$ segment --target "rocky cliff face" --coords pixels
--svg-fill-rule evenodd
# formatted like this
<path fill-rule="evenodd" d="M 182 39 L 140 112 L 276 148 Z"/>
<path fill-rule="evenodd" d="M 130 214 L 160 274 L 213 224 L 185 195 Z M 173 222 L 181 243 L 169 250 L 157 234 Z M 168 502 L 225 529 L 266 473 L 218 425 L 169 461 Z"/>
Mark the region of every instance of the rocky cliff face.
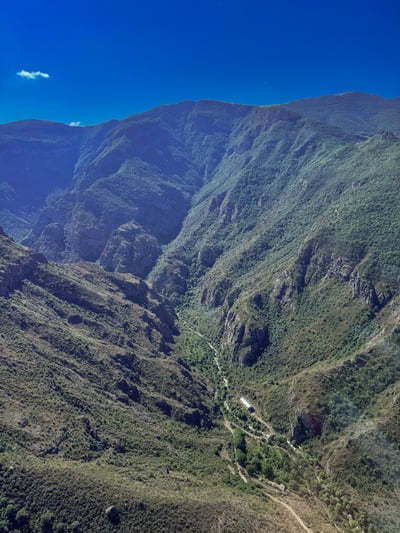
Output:
<path fill-rule="evenodd" d="M 371 280 L 362 276 L 356 268 L 350 275 L 349 280 L 349 284 L 352 289 L 354 298 L 360 298 L 370 306 L 378 308 L 382 307 L 388 303 L 392 296 L 390 289 L 386 288 L 379 290 L 375 287 Z"/>
<path fill-rule="evenodd" d="M 322 422 L 314 415 L 309 411 L 305 411 L 298 416 L 292 432 L 291 439 L 293 441 L 298 445 L 302 444 L 306 440 L 314 438 L 320 436 L 322 432 Z"/>
<path fill-rule="evenodd" d="M 250 108 L 208 102 L 186 103 L 164 108 L 130 118 L 117 124 L 111 123 L 87 133 L 81 145 L 81 151 L 71 179 L 70 190 L 57 198 L 41 212 L 38 221 L 24 242 L 56 261 L 97 260 L 107 268 L 147 275 L 160 253 L 160 246 L 173 240 L 179 232 L 190 207 L 191 198 L 215 168 L 223 153 L 231 132 L 230 125 L 249 112 Z M 143 242 L 148 242 L 148 254 L 144 253 Z M 218 116 L 223 116 L 227 123 L 218 121 Z"/>
<path fill-rule="evenodd" d="M 16 246 L 12 239 L 7 236 L 0 227 L 0 297 L 4 297 L 9 295 L 13 291 L 20 287 L 23 281 L 39 264 L 43 264 L 47 262 L 46 258 L 40 254 L 31 252 L 29 249 Z"/>
<path fill-rule="evenodd" d="M 109 271 L 125 273 L 130 273 L 142 277 L 146 277 L 154 265 L 161 252 L 160 245 L 155 237 L 147 233 L 139 226 L 134 222 L 130 222 L 121 226 L 112 232 L 99 258 L 99 264 Z"/>
<path fill-rule="evenodd" d="M 226 358 L 231 361 L 239 363 L 244 366 L 249 366 L 254 363 L 257 359 L 268 346 L 268 330 L 266 325 L 257 325 L 254 320 L 241 316 L 240 312 L 234 310 L 230 310 L 226 317 L 223 328 L 223 335 L 221 343 L 221 347 Z"/>
<path fill-rule="evenodd" d="M 283 302 L 291 301 L 294 294 L 299 294 L 305 289 L 306 285 L 317 279 L 334 279 L 348 284 L 351 289 L 354 298 L 358 298 L 371 307 L 382 307 L 389 301 L 392 295 L 390 288 L 386 286 L 377 289 L 366 273 L 361 273 L 360 270 L 366 271 L 366 265 L 370 259 L 364 256 L 354 257 L 335 256 L 335 254 L 326 252 L 324 243 L 314 241 L 304 245 L 298 254 L 291 272 L 287 271 L 275 281 L 274 297 Z"/>

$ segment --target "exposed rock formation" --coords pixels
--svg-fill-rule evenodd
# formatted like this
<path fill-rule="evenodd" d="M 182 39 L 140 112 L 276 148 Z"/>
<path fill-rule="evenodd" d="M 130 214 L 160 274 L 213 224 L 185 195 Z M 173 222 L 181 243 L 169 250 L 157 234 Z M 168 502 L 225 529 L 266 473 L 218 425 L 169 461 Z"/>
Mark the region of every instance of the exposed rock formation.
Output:
<path fill-rule="evenodd" d="M 291 440 L 295 441 L 298 446 L 307 439 L 321 435 L 322 427 L 321 421 L 314 415 L 309 411 L 304 411 L 298 416 L 297 421 L 293 429 Z"/>
<path fill-rule="evenodd" d="M 6 296 L 18 287 L 25 278 L 36 268 L 39 263 L 46 263 L 46 258 L 40 254 L 32 252 L 25 248 L 17 246 L 4 232 L 0 227 L 0 296 Z"/>
<path fill-rule="evenodd" d="M 382 307 L 391 299 L 392 295 L 390 290 L 384 290 L 378 291 L 372 282 L 364 277 L 355 269 L 350 275 L 349 284 L 353 292 L 353 297 L 363 299 L 370 307 Z"/>
<path fill-rule="evenodd" d="M 188 266 L 181 260 L 177 259 L 172 263 L 170 264 L 168 269 L 163 269 L 157 273 L 153 281 L 153 285 L 156 290 L 163 294 L 168 295 L 168 299 L 174 304 L 179 303 L 181 297 L 187 290 L 187 279 L 190 273 Z"/>
<path fill-rule="evenodd" d="M 223 330 L 223 337 L 221 343 L 221 347 L 226 358 L 233 361 L 238 362 L 244 366 L 252 365 L 268 345 L 268 330 L 266 326 L 261 326 L 257 324 L 249 317 L 244 318 L 236 310 L 230 310 L 227 315 Z"/>
<path fill-rule="evenodd" d="M 144 231 L 144 229 L 132 221 L 124 224 L 112 232 L 99 258 L 99 262 L 106 270 L 124 273 L 130 273 L 145 278 L 150 271 L 161 252 L 161 248 L 156 238 Z"/>

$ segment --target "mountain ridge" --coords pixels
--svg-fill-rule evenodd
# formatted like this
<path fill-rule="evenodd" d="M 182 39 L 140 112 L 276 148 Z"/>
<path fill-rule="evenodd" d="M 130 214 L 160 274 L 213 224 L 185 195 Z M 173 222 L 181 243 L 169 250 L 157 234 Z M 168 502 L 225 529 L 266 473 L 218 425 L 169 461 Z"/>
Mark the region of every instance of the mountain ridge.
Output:
<path fill-rule="evenodd" d="M 386 99 L 377 95 L 370 95 L 358 92 L 347 92 L 347 93 L 293 101 L 285 105 L 311 118 L 349 129 L 364 135 L 371 135 L 381 129 L 387 129 L 399 136 L 400 132 L 399 126 L 400 116 L 400 99 L 396 98 Z"/>
<path fill-rule="evenodd" d="M 210 378 L 221 396 L 220 409 L 230 408 L 236 421 L 246 419 L 238 406 L 239 397 L 246 396 L 287 447 L 287 439 L 314 459 L 306 460 L 308 470 L 315 459 L 333 484 L 354 497 L 354 506 L 370 515 L 370 526 L 378 531 L 396 531 L 400 522 L 391 498 L 399 492 L 397 469 L 399 439 L 397 398 L 399 390 L 398 341 L 400 284 L 399 225 L 399 185 L 400 151 L 398 101 L 351 93 L 268 107 L 246 106 L 205 101 L 166 106 L 75 134 L 77 139 L 64 145 L 71 180 L 68 187 L 55 193 L 24 227 L 32 229 L 24 242 L 49 259 L 68 263 L 63 267 L 43 264 L 37 271 L 47 272 L 48 279 L 61 279 L 61 269 L 76 279 L 78 272 L 123 291 L 125 275 L 141 275 L 179 311 L 177 344 L 187 365 Z M 249 471 L 287 482 L 284 464 L 270 459 L 281 452 L 256 447 L 249 427 L 243 438 L 237 440 L 240 460 Z M 51 170 L 58 160 L 45 138 L 25 157 L 52 157 L 45 182 L 53 187 Z M 158 409 L 179 418 L 185 414 L 175 400 L 163 398 Z M 216 350 L 229 387 L 215 384 L 216 370 L 210 346 Z M 323 497 L 337 505 L 336 517 L 346 517 L 345 506 L 334 488 Z M 104 311 L 108 305 L 91 291 L 82 301 L 91 301 L 92 312 Z M 158 320 L 154 339 L 161 354 L 170 341 L 160 342 L 165 316 Z M 1 216 L 20 201 L 3 197 Z M 127 380 L 121 386 L 124 397 L 137 394 Z M 357 510 L 346 515 L 357 516 L 359 530 L 368 528 Z M 13 182 L 3 173 L 3 191 L 13 190 Z M 82 261 L 97 262 L 111 272 L 104 272 Z M 297 483 L 307 492 L 308 480 Z M 72 150 L 80 153 L 72 166 Z M 28 182 L 29 172 L 21 176 Z"/>

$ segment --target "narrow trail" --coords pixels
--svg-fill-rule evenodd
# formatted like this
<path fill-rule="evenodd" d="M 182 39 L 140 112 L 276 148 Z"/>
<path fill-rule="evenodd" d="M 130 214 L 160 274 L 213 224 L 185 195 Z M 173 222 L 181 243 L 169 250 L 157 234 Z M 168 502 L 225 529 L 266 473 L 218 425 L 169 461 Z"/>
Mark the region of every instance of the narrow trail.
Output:
<path fill-rule="evenodd" d="M 243 482 L 247 484 L 248 483 L 248 479 L 247 478 L 244 474 L 238 462 L 236 461 L 234 464 L 234 465 L 239 476 Z M 227 418 L 224 417 L 224 424 L 226 428 L 230 431 L 232 435 L 234 435 L 234 431 L 230 422 Z"/>
<path fill-rule="evenodd" d="M 256 440 L 261 441 L 267 442 L 268 440 L 269 435 L 264 435 L 266 434 L 260 435 L 256 435 L 247 430 L 242 428 L 240 425 L 233 421 L 230 421 L 231 425 L 241 430 L 243 433 Z"/>
<path fill-rule="evenodd" d="M 288 511 L 289 511 L 302 528 L 302 529 L 308 533 L 313 533 L 313 530 L 308 527 L 301 518 L 296 512 L 291 505 L 287 503 L 280 498 L 274 496 L 267 492 L 271 487 L 262 482 L 257 480 L 256 485 L 264 489 L 264 495 L 271 500 L 280 505 L 284 507 Z M 237 464 L 238 469 L 241 479 L 247 483 L 251 478 L 249 479 L 246 477 L 244 469 Z M 282 490 L 273 483 L 272 486 L 273 488 Z"/>
<path fill-rule="evenodd" d="M 218 371 L 221 376 L 224 386 L 228 388 L 229 387 L 229 383 L 227 377 L 223 374 L 223 370 L 218 356 L 218 351 L 211 342 L 207 340 L 203 334 L 196 330 L 192 330 L 194 333 L 205 341 L 210 349 L 213 351 L 214 355 L 214 362 L 217 367 Z"/>
<path fill-rule="evenodd" d="M 309 528 L 306 525 L 299 515 L 298 515 L 290 505 L 278 498 L 273 496 L 270 494 L 266 492 L 264 492 L 265 496 L 277 503 L 283 506 L 288 510 L 303 529 L 305 531 L 308 533 L 313 533 L 313 531 Z"/>
<path fill-rule="evenodd" d="M 265 421 L 258 415 L 256 413 L 252 413 L 252 415 L 251 416 L 260 423 L 260 424 L 265 426 L 268 430 L 270 435 L 272 435 L 274 432 L 272 426 Z"/>

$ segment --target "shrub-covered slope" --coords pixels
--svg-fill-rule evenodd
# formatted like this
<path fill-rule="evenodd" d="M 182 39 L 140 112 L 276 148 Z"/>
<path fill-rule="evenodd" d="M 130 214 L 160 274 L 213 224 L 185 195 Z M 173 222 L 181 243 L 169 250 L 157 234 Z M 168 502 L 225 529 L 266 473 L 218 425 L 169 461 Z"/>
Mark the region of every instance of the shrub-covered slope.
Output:
<path fill-rule="evenodd" d="M 207 175 L 211 174 L 225 149 L 226 141 L 235 123 L 252 108 L 209 102 L 192 103 L 188 102 L 173 106 L 167 106 L 140 115 L 136 115 L 118 123 L 77 168 L 73 188 L 43 210 L 29 237 L 25 241 L 54 260 L 71 261 L 82 259 L 92 261 L 98 261 L 108 269 L 137 274 L 144 276 L 148 274 L 161 251 L 161 246 L 171 241 L 179 232 L 183 221 L 188 212 L 193 194 L 201 187 Z M 151 251 L 148 250 L 147 242 L 151 242 Z"/>
<path fill-rule="evenodd" d="M 374 95 L 365 94 L 356 92 L 343 93 L 345 94 L 323 96 L 318 98 L 313 98 L 295 101 L 285 105 L 289 108 L 313 119 L 336 126 L 340 127 L 348 131 L 365 135 L 372 135 L 380 131 L 390 130 L 398 136 L 400 133 L 400 98 L 387 99 Z"/>
<path fill-rule="evenodd" d="M 399 380 L 399 352 L 397 339 L 400 278 L 399 235 L 400 140 L 392 133 L 378 133 L 369 138 L 355 137 L 310 122 L 296 115 L 285 115 L 279 108 L 266 111 L 279 114 L 279 119 L 268 124 L 263 115 L 264 130 L 246 158 L 236 148 L 232 167 L 227 154 L 216 169 L 215 178 L 198 193 L 180 234 L 160 260 L 153 274 L 153 286 L 200 317 L 206 310 L 210 317 L 208 332 L 215 335 L 227 361 L 252 366 L 250 370 L 228 367 L 232 372 L 236 398 L 244 394 L 259 406 L 275 428 L 300 444 L 307 445 L 321 459 L 330 475 L 352 491 L 371 515 L 378 531 L 397 531 L 400 520 L 395 504 L 399 489 L 399 426 L 397 403 Z"/>
<path fill-rule="evenodd" d="M 232 179 L 231 173 L 254 167 L 253 158 L 273 172 L 285 156 L 293 134 L 281 128 L 281 119 L 287 123 L 290 112 L 283 106 L 261 108 L 206 101 L 166 106 L 119 121 L 114 121 L 94 127 L 77 128 L 38 121 L 29 121 L 1 126 L 0 151 L 2 155 L 0 221 L 17 238 L 32 229 L 25 242 L 56 261 L 97 260 L 107 269 L 147 276 L 161 251 L 160 247 L 176 237 L 190 208 L 193 195 L 206 185 L 219 186 L 220 182 Z M 334 113 L 330 113 L 325 99 L 293 104 L 294 109 L 317 120 L 346 128 L 338 117 L 351 115 L 350 133 L 366 132 L 355 123 L 367 114 L 380 119 L 369 120 L 368 135 L 383 129 L 396 131 L 395 108 L 398 102 L 356 93 L 344 95 L 345 105 L 336 104 L 337 97 L 330 97 L 335 103 Z M 343 137 L 343 143 L 350 138 L 349 134 L 310 122 L 293 155 L 292 160 L 286 167 L 287 173 L 298 171 L 302 165 L 302 158 L 312 152 L 315 136 Z M 152 244 L 150 254 L 146 250 L 145 240 Z M 325 115 L 319 115 L 318 109 L 325 109 Z M 263 142 L 263 154 L 259 149 Z"/>
<path fill-rule="evenodd" d="M 169 298 L 192 331 L 202 332 L 220 348 L 229 380 L 228 401 L 234 404 L 245 394 L 274 428 L 320 461 L 327 477 L 351 494 L 359 507 L 368 511 L 377 531 L 398 531 L 400 520 L 395 504 L 399 493 L 399 345 L 398 341 L 400 284 L 399 227 L 400 141 L 398 137 L 398 101 L 354 93 L 263 108 L 210 102 L 188 103 L 164 107 L 98 128 L 81 144 L 70 188 L 42 210 L 26 242 L 53 260 L 70 261 L 81 259 L 100 262 L 106 269 L 148 276 L 156 290 Z M 193 386 L 197 405 L 187 391 L 166 392 L 150 394 L 154 382 L 149 377 L 144 387 L 124 379 L 117 406 L 124 409 L 136 401 L 128 395 L 140 395 L 140 404 L 171 421 L 208 425 L 213 408 L 197 386 Z M 126 291 L 122 274 L 101 274 L 91 265 L 72 265 L 61 271 L 70 281 L 84 278 L 84 286 L 96 277 L 111 295 Z M 57 280 L 62 268 L 44 264 L 44 257 L 30 255 L 29 267 L 20 266 L 17 251 L 14 261 L 25 291 L 43 285 L 43 274 Z M 146 337 L 146 349 L 167 351 L 172 339 L 172 322 L 166 330 L 155 318 Z M 333 487 L 322 495 L 341 517 L 347 506 Z M 90 325 L 78 312 L 69 312 L 68 331 L 80 332 Z M 70 301 L 70 293 L 50 292 L 52 297 L 81 307 L 88 300 Z M 202 371 L 211 372 L 197 350 L 193 360 L 190 343 L 186 359 L 201 362 Z M 6 267 L 2 291 L 6 297 L 10 280 Z M 106 381 L 108 393 L 115 394 L 115 380 Z M 113 339 L 129 335 L 131 320 L 121 319 L 130 326 Z M 111 296 L 107 296 L 99 308 L 108 309 Z M 108 327 L 120 332 L 121 320 Z M 75 345 L 66 345 L 68 354 Z"/>
<path fill-rule="evenodd" d="M 251 521 L 254 531 L 262 530 L 266 518 L 258 500 L 239 493 L 222 482 L 227 466 L 214 451 L 224 446 L 224 435 L 219 429 L 209 429 L 214 423 L 214 402 L 208 389 L 198 374 L 194 375 L 182 360 L 171 352 L 177 332 L 175 314 L 169 305 L 137 278 L 105 273 L 100 268 L 84 263 L 62 267 L 47 263 L 44 257 L 19 246 L 2 233 L 0 239 L 0 384 L 0 475 L 1 481 L 0 518 L 2 530 L 43 531 L 172 531 L 180 530 L 203 531 L 217 530 L 219 523 L 231 531 Z M 272 531 L 285 531 L 278 519 L 268 520 Z M 117 509 L 107 515 L 105 510 L 112 506 Z"/>

